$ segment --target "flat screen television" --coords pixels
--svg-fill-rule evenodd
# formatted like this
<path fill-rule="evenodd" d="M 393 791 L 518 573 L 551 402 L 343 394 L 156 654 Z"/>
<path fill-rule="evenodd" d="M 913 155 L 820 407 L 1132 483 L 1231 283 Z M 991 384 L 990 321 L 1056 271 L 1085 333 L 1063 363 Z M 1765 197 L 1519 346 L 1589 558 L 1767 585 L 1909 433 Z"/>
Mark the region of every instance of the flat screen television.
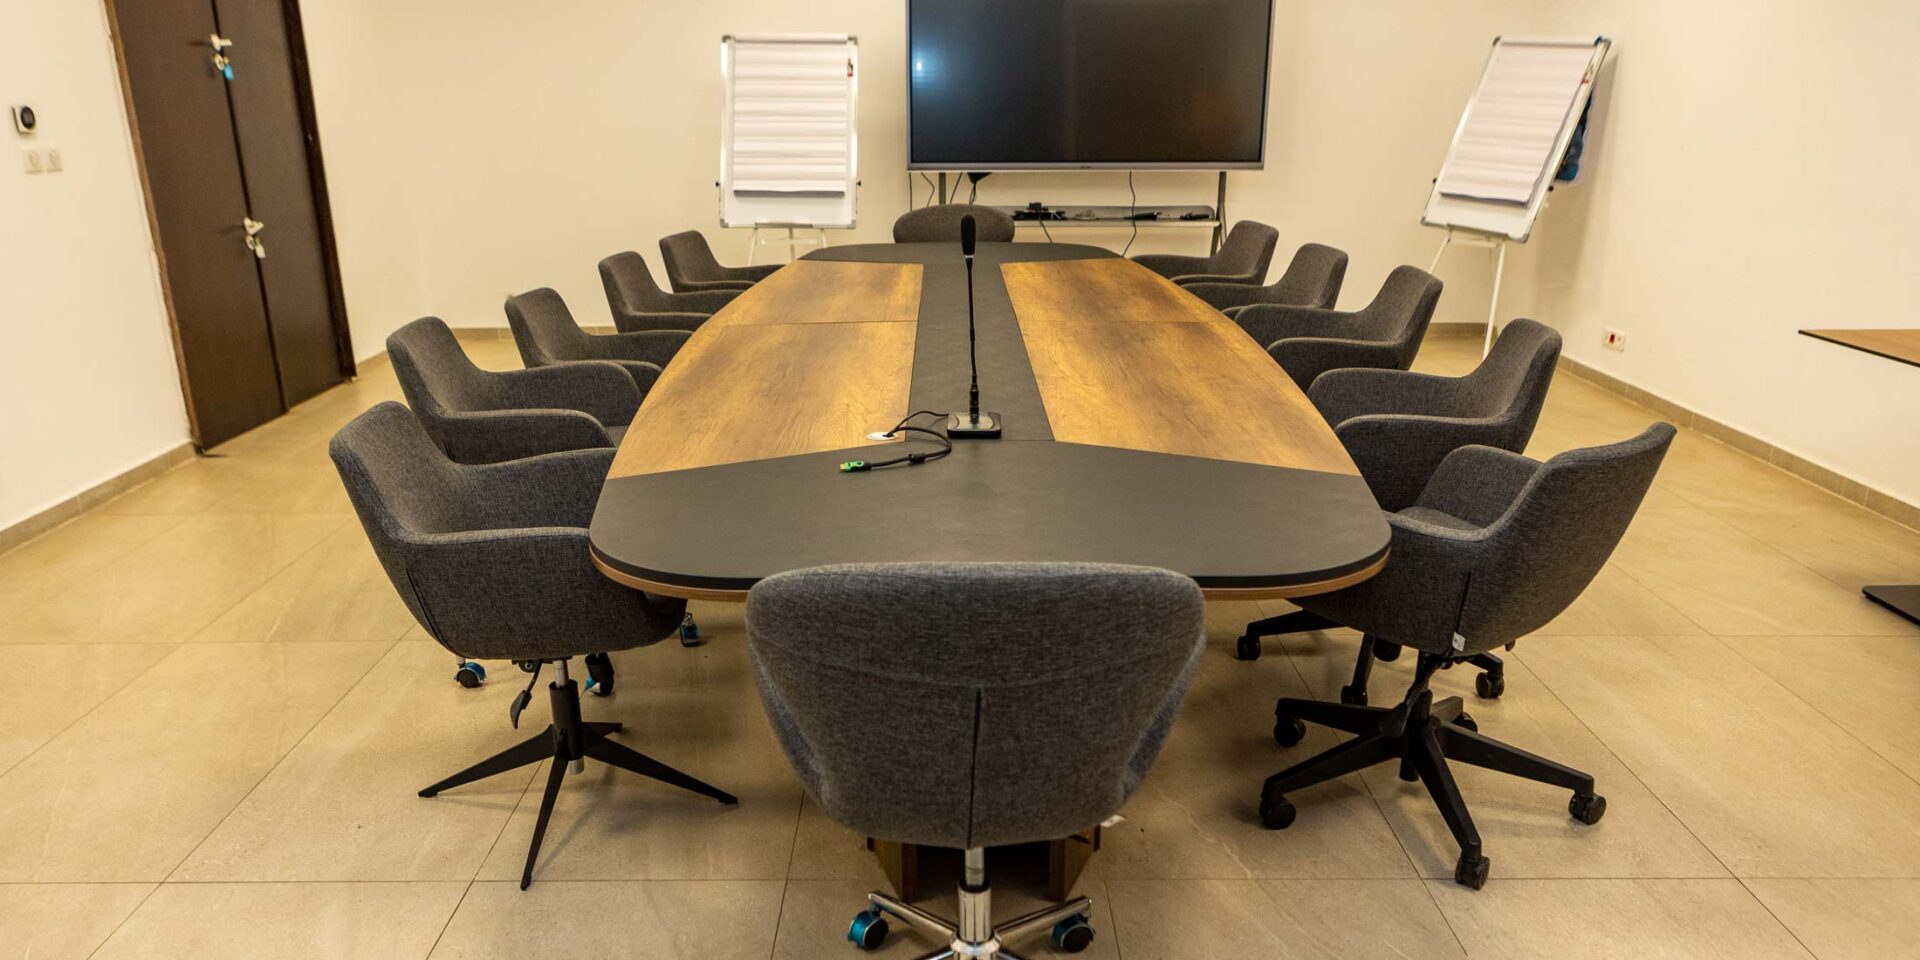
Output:
<path fill-rule="evenodd" d="M 1273 0 L 908 0 L 908 132 L 910 169 L 964 170 L 1071 169 L 1256 169 L 1263 164 Z"/>

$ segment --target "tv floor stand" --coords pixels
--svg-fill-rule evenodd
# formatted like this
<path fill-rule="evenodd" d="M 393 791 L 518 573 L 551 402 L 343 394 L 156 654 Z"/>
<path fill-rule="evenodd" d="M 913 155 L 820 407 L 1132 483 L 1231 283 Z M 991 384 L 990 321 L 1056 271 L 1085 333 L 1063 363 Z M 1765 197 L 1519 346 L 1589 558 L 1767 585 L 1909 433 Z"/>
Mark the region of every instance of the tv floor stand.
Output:
<path fill-rule="evenodd" d="M 1211 229 L 1210 250 L 1217 253 L 1224 241 L 1227 203 L 1227 171 L 1218 171 L 1216 201 L 1211 210 L 1211 215 L 1204 219 L 1181 219 L 1177 217 L 1152 220 L 1133 220 L 1125 214 L 1123 206 L 1098 207 L 1084 207 L 1079 209 L 1096 213 L 1085 218 L 1056 219 L 1044 221 L 1048 230 L 1064 227 L 1106 227 L 1137 226 L 1143 228 L 1186 227 Z M 949 202 L 948 173 L 942 170 L 936 176 L 938 202 L 942 204 Z M 1020 220 L 1019 223 L 1032 223 L 1036 221 Z"/>

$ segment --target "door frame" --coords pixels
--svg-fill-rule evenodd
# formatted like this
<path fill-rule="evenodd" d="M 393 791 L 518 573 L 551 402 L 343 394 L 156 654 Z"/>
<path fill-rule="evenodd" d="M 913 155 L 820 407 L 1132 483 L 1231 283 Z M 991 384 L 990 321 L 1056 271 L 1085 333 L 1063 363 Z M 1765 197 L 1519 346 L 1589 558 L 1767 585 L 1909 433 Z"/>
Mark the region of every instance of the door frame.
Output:
<path fill-rule="evenodd" d="M 282 6 L 297 107 L 305 142 L 310 183 L 329 298 L 329 309 L 338 366 L 344 378 L 353 379 L 358 373 L 352 347 L 330 197 L 324 167 L 299 0 L 278 0 Z M 204 452 L 203 436 L 191 398 L 192 394 L 164 245 L 161 236 L 127 63 L 116 0 L 101 0 L 112 49 L 153 251 L 191 437 L 197 451 Z"/>

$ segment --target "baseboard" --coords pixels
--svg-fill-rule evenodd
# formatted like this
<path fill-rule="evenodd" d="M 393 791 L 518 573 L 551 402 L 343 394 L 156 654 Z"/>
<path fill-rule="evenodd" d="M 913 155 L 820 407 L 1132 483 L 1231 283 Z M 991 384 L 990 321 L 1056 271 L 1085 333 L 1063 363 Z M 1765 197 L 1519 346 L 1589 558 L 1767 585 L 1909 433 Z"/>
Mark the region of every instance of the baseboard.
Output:
<path fill-rule="evenodd" d="M 1883 492 L 1750 434 L 1562 354 L 1558 367 L 1568 374 L 1654 411 L 1677 426 L 1691 429 L 1781 469 L 1863 508 L 1920 531 L 1920 507 Z"/>
<path fill-rule="evenodd" d="M 185 442 L 52 506 L 0 530 L 0 553 L 4 553 L 48 531 L 98 505 L 193 458 L 195 454 L 191 443 Z"/>

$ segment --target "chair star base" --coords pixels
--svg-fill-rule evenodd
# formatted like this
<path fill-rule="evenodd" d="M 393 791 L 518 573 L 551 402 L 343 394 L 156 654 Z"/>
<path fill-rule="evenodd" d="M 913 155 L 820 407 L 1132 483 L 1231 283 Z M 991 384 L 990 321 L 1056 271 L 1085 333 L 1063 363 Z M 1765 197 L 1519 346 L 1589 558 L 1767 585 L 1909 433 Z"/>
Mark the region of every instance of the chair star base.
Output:
<path fill-rule="evenodd" d="M 966 880 L 958 886 L 960 920 L 952 923 L 878 890 L 868 895 L 869 909 L 854 917 L 847 938 L 864 950 L 878 950 L 889 933 L 885 918 L 891 916 L 948 944 L 924 956 L 919 960 L 1020 960 L 1019 956 L 1003 946 L 1050 929 L 1055 950 L 1072 953 L 1086 949 L 1094 935 L 1087 922 L 1092 900 L 1083 896 L 1031 912 L 995 927 L 991 923 L 991 890 L 985 879 L 984 850 L 976 848 L 965 851 Z"/>
<path fill-rule="evenodd" d="M 1351 740 L 1267 778 L 1263 786 L 1259 810 L 1263 825 L 1276 830 L 1292 825 L 1297 812 L 1286 795 L 1382 763 L 1397 760 L 1401 780 L 1422 782 L 1438 807 L 1461 851 L 1454 876 L 1457 883 L 1479 890 L 1486 882 L 1490 864 L 1464 799 L 1450 770 L 1451 760 L 1571 790 L 1570 815 L 1588 825 L 1598 822 L 1605 810 L 1605 799 L 1595 793 L 1593 776 L 1482 735 L 1458 696 L 1435 701 L 1427 683 L 1435 671 L 1449 664 L 1449 659 L 1422 653 L 1405 701 L 1389 709 L 1282 697 L 1276 704 L 1275 740 L 1287 747 L 1303 739 L 1307 722 L 1356 735 Z"/>
<path fill-rule="evenodd" d="M 568 770 L 582 772 L 586 757 L 709 797 L 729 806 L 738 802 L 736 797 L 607 738 L 623 729 L 619 722 L 586 722 L 582 719 L 579 686 L 568 677 L 565 659 L 558 662 L 559 679 L 548 684 L 553 721 L 543 732 L 419 791 L 421 797 L 432 798 L 442 791 L 545 760 L 552 762 L 520 883 L 522 891 L 530 886 L 537 857 L 561 784 Z"/>

